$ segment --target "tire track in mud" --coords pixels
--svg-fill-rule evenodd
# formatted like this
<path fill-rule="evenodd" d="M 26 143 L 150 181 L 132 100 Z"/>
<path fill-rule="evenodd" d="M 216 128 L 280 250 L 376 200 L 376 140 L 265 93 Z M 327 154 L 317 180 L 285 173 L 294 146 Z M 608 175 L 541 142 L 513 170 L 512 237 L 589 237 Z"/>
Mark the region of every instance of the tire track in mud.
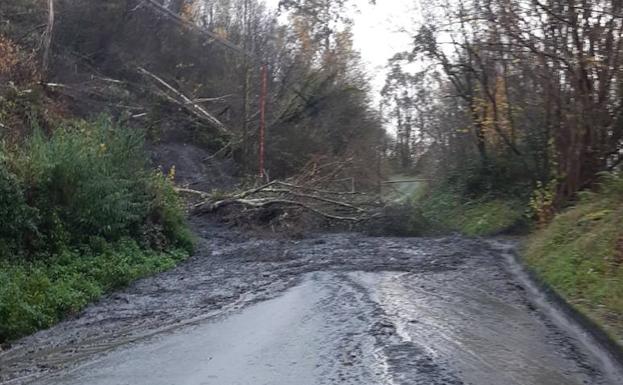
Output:
<path fill-rule="evenodd" d="M 495 337 L 490 331 L 507 334 L 505 328 L 521 330 L 505 340 L 507 345 L 521 340 L 524 324 L 539 330 L 532 337 L 544 340 L 541 352 L 563 377 L 578 379 L 577 383 L 610 384 L 596 361 L 575 338 L 557 327 L 533 304 L 523 287 L 508 270 L 500 251 L 486 242 L 454 236 L 434 239 L 371 238 L 356 234 L 317 234 L 301 240 L 253 237 L 238 231 L 220 227 L 202 219 L 195 219 L 193 225 L 201 239 L 197 254 L 173 270 L 137 282 L 121 292 L 115 293 L 90 306 L 77 316 L 54 327 L 18 341 L 8 350 L 0 353 L 0 384 L 21 384 L 49 374 L 65 372 L 114 350 L 163 334 L 214 319 L 278 296 L 288 289 L 300 284 L 308 273 L 320 274 L 321 285 L 335 293 L 318 305 L 334 329 L 324 331 L 334 336 L 338 349 L 325 358 L 323 384 L 343 383 L 392 384 L 456 385 L 461 384 L 495 384 L 493 377 L 474 382 L 473 376 L 489 364 L 498 370 L 513 371 L 496 359 L 496 351 L 480 347 L 475 341 L 489 341 Z M 502 344 L 496 347 L 510 360 L 513 352 Z M 507 384 L 531 384 L 534 377 Z M 538 385 L 559 384 L 545 381 Z M 478 312 L 487 308 L 487 315 Z"/>

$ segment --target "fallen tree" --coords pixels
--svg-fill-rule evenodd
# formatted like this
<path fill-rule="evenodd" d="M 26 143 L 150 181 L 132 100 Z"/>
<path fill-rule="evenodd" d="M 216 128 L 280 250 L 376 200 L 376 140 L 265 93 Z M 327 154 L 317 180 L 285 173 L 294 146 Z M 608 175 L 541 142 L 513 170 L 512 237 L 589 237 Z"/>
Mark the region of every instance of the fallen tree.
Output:
<path fill-rule="evenodd" d="M 165 81 L 163 79 L 141 67 L 137 67 L 138 72 L 147 77 L 162 87 L 164 87 L 164 90 L 159 89 L 161 95 L 171 102 L 185 109 L 198 118 L 206 122 L 220 131 L 222 133 L 228 135 L 232 133 L 226 128 L 224 124 L 206 110 L 206 109 L 199 105 L 199 103 L 218 100 L 223 100 L 223 97 L 219 98 L 207 98 L 194 100 L 189 97 Z"/>
<path fill-rule="evenodd" d="M 235 215 L 242 217 L 256 215 L 261 210 L 277 210 L 282 217 L 298 217 L 305 211 L 325 220 L 354 224 L 366 221 L 374 217 L 373 208 L 377 206 L 373 198 L 367 194 L 350 191 L 333 191 L 310 186 L 294 184 L 288 181 L 274 180 L 266 184 L 233 194 L 224 196 L 185 188 L 178 188 L 178 192 L 184 194 L 190 194 L 200 199 L 191 206 L 191 212 L 195 214 L 216 213 L 227 208 L 234 208 Z"/>

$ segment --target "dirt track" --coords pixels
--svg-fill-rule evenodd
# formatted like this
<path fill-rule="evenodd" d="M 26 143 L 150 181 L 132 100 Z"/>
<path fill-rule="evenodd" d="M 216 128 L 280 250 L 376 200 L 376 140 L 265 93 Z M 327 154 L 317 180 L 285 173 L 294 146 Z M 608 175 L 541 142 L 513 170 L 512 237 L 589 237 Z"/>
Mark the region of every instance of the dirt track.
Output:
<path fill-rule="evenodd" d="M 572 332 L 558 326 L 509 270 L 507 259 L 503 256 L 510 243 L 496 243 L 453 237 L 433 239 L 372 238 L 354 234 L 319 235 L 300 240 L 272 238 L 248 238 L 244 233 L 225 229 L 199 218 L 193 225 L 202 238 L 197 254 L 174 270 L 141 281 L 88 307 L 82 314 L 55 327 L 19 341 L 10 350 L 0 353 L 0 383 L 87 384 L 290 384 L 294 375 L 299 384 L 535 384 L 620 384 L 620 376 L 601 364 L 599 352 L 579 340 Z M 174 370 L 191 359 L 175 353 L 176 345 L 191 348 L 191 358 L 210 353 L 211 364 L 199 365 L 204 372 Z M 234 366 L 227 357 L 241 351 L 254 359 L 240 360 Z M 169 354 L 147 355 L 145 351 L 158 352 L 165 345 Z M 124 381 L 110 375 L 124 373 Z M 266 325 L 257 324 L 256 319 L 266 319 Z M 209 346 L 223 346 L 215 352 Z M 123 372 L 123 363 L 131 365 Z"/>

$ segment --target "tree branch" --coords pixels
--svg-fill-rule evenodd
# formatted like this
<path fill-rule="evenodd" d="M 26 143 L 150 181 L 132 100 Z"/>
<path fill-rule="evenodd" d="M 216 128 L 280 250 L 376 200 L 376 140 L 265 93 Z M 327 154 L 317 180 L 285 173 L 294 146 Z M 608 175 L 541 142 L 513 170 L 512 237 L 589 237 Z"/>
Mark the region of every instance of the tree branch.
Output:
<path fill-rule="evenodd" d="M 174 99 L 169 99 L 174 101 L 187 109 L 200 118 L 206 121 L 224 134 L 232 134 L 229 130 L 225 128 L 224 124 L 208 112 L 207 110 L 200 106 L 188 97 L 156 75 L 148 71 L 142 67 L 137 67 L 138 71 L 142 74 L 151 78 L 171 92 L 182 101 L 178 101 Z"/>

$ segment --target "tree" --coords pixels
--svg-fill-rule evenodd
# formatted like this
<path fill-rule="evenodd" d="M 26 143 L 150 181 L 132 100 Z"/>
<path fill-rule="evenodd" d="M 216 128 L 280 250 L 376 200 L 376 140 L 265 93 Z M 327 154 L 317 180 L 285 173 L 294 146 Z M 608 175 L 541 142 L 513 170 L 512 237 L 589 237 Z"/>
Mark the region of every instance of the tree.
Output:
<path fill-rule="evenodd" d="M 536 185 L 537 180 L 543 185 L 553 180 L 557 186 L 555 203 L 559 206 L 572 199 L 579 190 L 593 186 L 600 172 L 610 170 L 620 164 L 623 133 L 622 108 L 622 67 L 621 56 L 623 24 L 622 2 L 614 0 L 462 0 L 457 2 L 439 1 L 430 3 L 426 20 L 414 37 L 414 51 L 407 56 L 414 60 L 427 60 L 442 72 L 446 83 L 452 86 L 453 94 L 460 102 L 457 107 L 468 114 L 471 141 L 477 151 L 482 175 L 496 178 L 514 168 L 515 179 Z"/>

